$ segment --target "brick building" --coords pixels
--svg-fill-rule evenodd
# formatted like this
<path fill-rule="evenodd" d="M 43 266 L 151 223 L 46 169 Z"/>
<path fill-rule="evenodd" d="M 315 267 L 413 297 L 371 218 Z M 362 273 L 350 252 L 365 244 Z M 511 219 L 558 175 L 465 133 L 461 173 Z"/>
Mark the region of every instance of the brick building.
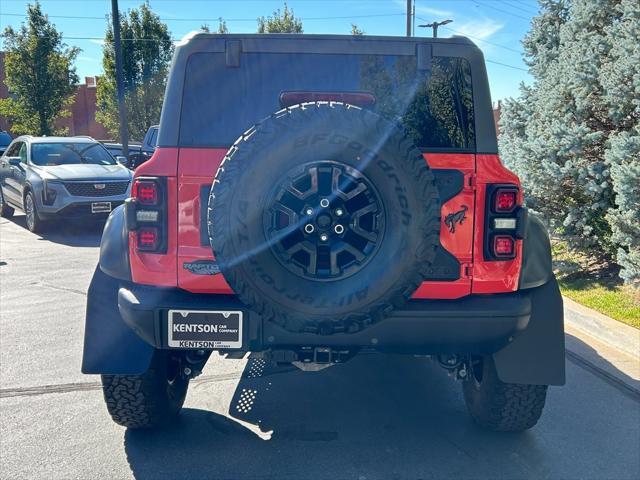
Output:
<path fill-rule="evenodd" d="M 78 85 L 75 94 L 74 101 L 69 108 L 71 115 L 65 118 L 61 118 L 56 121 L 56 127 L 68 127 L 68 135 L 88 135 L 101 140 L 110 138 L 107 132 L 102 124 L 96 122 L 95 118 L 96 110 L 96 77 L 85 77 L 85 83 Z M 0 99 L 8 98 L 10 94 L 5 82 L 4 52 L 0 52 Z M 0 116 L 0 129 L 11 131 L 11 125 L 7 118 Z"/>
<path fill-rule="evenodd" d="M 501 113 L 501 101 L 499 100 L 495 102 L 493 102 L 493 118 L 495 126 L 497 136 L 499 137 L 500 133 L 499 124 Z"/>

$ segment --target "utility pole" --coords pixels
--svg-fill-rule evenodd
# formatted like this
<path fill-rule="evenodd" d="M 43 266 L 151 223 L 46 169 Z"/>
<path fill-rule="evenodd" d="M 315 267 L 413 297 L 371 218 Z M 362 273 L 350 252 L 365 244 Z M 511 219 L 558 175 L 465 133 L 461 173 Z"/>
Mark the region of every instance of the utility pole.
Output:
<path fill-rule="evenodd" d="M 424 28 L 432 28 L 433 30 L 433 38 L 437 38 L 438 36 L 438 27 L 444 25 L 451 23 L 452 23 L 452 20 L 448 19 L 441 22 L 435 22 L 428 24 L 424 24 L 418 25 L 419 27 Z"/>
<path fill-rule="evenodd" d="M 411 22 L 412 14 L 412 0 L 407 0 L 406 7 L 406 36 L 409 37 L 411 36 L 412 26 L 412 20 Z"/>
<path fill-rule="evenodd" d="M 416 14 L 416 0 L 413 0 L 412 19 L 412 36 L 415 36 L 415 32 Z"/>
<path fill-rule="evenodd" d="M 128 145 L 128 137 L 127 118 L 125 100 L 125 96 L 122 67 L 122 50 L 120 34 L 120 25 L 118 4 L 118 0 L 112 0 L 112 14 L 115 58 L 116 78 L 117 95 L 119 114 L 119 124 L 120 137 L 122 145 L 122 153 L 127 159 L 129 158 Z"/>

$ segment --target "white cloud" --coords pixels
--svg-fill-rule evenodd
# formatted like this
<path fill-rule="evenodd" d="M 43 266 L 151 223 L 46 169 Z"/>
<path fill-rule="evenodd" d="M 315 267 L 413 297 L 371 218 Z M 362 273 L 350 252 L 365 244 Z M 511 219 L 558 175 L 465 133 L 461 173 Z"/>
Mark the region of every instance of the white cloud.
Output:
<path fill-rule="evenodd" d="M 471 39 L 482 40 L 488 39 L 504 27 L 503 24 L 487 18 L 482 20 L 473 20 L 457 25 L 454 22 L 450 27 L 451 29 L 456 31 L 456 33 L 470 37 Z"/>
<path fill-rule="evenodd" d="M 428 7 L 420 6 L 417 3 L 415 9 L 417 15 L 423 14 L 424 15 L 432 15 L 444 17 L 448 17 L 452 15 L 453 12 L 444 10 L 436 9 Z"/>
<path fill-rule="evenodd" d="M 105 41 L 102 39 L 90 39 L 89 41 L 92 43 L 99 45 L 104 45 Z"/>

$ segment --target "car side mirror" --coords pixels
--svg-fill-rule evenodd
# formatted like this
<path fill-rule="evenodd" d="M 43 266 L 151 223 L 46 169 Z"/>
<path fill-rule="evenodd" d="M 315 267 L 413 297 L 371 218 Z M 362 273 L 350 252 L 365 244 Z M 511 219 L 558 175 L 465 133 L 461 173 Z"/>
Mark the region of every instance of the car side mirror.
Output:
<path fill-rule="evenodd" d="M 115 158 L 118 163 L 124 166 L 128 167 L 129 165 L 129 161 L 126 156 L 117 155 Z"/>
<path fill-rule="evenodd" d="M 11 166 L 15 166 L 17 167 L 21 166 L 21 158 L 19 157 L 8 157 L 8 161 Z"/>

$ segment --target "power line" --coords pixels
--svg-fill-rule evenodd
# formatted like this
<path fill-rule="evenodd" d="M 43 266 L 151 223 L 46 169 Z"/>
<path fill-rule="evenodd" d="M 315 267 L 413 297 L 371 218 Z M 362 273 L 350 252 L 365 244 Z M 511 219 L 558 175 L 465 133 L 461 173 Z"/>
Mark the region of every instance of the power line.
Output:
<path fill-rule="evenodd" d="M 485 4 L 486 3 L 481 4 L 476 1 L 473 1 L 477 6 L 482 8 L 485 7 L 490 8 L 497 11 L 522 19 L 529 21 L 532 19 L 529 17 L 525 17 L 525 16 L 510 12 L 506 10 L 495 7 L 493 5 Z"/>
<path fill-rule="evenodd" d="M 523 53 L 519 50 L 500 44 L 467 34 L 468 33 L 458 31 L 449 27 L 443 27 L 442 28 L 451 32 L 455 34 L 462 35 L 472 39 L 492 45 L 507 50 L 517 53 Z M 428 22 L 427 18 L 420 17 L 416 17 L 419 19 Z"/>
<path fill-rule="evenodd" d="M 487 59 L 485 59 L 486 62 L 510 68 L 521 71 L 528 72 L 528 70 L 524 68 L 519 67 L 512 65 L 507 64 L 493 60 Z"/>
<path fill-rule="evenodd" d="M 370 18 L 396 16 L 405 16 L 405 13 L 386 13 L 382 14 L 372 14 L 360 15 L 338 16 L 312 17 L 303 17 L 299 20 L 306 21 L 323 20 L 344 19 Z M 176 21 L 199 22 L 214 21 L 223 20 L 229 22 L 256 22 L 258 18 L 225 18 L 221 17 L 213 18 L 166 18 L 160 17 L 160 20 L 165 22 Z M 103 20 L 107 19 L 107 15 L 101 17 L 97 16 L 83 16 L 61 15 L 46 15 L 50 18 L 72 19 L 93 20 Z M 15 13 L 0 13 L 0 16 L 23 17 L 27 18 L 27 14 Z"/>

